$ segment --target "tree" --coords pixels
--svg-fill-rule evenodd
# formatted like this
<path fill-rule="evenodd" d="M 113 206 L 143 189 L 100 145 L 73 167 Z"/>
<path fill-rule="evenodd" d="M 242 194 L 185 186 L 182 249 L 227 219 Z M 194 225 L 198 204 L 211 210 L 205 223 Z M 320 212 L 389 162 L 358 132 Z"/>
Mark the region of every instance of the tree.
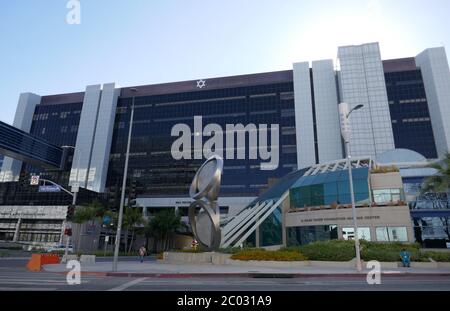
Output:
<path fill-rule="evenodd" d="M 448 193 L 450 188 L 450 153 L 446 153 L 444 159 L 439 163 L 433 163 L 427 166 L 436 170 L 437 170 L 437 174 L 429 177 L 425 181 L 422 187 L 422 193 L 430 192 L 441 193 Z"/>
<path fill-rule="evenodd" d="M 130 244 L 127 252 L 129 253 L 131 250 L 133 243 L 136 231 L 136 227 L 142 225 L 143 223 L 143 217 L 142 213 L 140 209 L 136 207 L 129 207 L 125 209 L 123 227 L 129 230 L 131 229 L 132 233 L 131 243 Z M 126 241 L 128 240 L 126 237 Z"/>
<path fill-rule="evenodd" d="M 152 235 L 155 239 L 155 244 L 158 243 L 160 244 L 160 250 L 166 251 L 169 247 L 170 236 L 174 233 L 180 228 L 181 224 L 181 216 L 177 213 L 170 209 L 164 209 L 153 216 L 149 222 L 145 229 L 146 233 Z M 156 249 L 158 252 L 158 248 L 156 245 Z"/>
<path fill-rule="evenodd" d="M 77 208 L 76 207 L 72 222 L 78 224 L 79 226 L 78 239 L 76 245 L 77 252 L 79 251 L 81 239 L 81 232 L 82 232 L 81 228 L 82 224 L 95 218 L 95 211 L 89 206 L 81 206 Z"/>
<path fill-rule="evenodd" d="M 78 252 L 80 247 L 81 237 L 81 231 L 82 233 L 81 227 L 85 222 L 92 221 L 92 226 L 96 220 L 104 216 L 107 211 L 105 207 L 98 201 L 94 199 L 94 201 L 87 205 L 76 208 L 74 214 L 72 222 L 79 224 L 79 234 L 77 243 L 76 247 Z"/>

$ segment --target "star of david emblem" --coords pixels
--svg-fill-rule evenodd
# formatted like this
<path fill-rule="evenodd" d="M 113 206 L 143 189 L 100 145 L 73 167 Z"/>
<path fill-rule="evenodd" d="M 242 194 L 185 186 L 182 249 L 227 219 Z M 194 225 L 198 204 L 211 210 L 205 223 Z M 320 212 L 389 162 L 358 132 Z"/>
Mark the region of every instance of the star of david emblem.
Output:
<path fill-rule="evenodd" d="M 197 83 L 197 88 L 203 89 L 201 88 L 206 87 L 206 80 L 205 82 L 202 78 L 201 80 L 198 80 Z"/>

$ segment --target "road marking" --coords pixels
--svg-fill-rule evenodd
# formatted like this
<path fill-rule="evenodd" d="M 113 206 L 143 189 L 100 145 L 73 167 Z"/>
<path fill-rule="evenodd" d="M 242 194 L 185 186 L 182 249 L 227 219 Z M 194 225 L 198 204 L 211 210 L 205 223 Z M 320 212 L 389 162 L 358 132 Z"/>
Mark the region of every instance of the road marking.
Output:
<path fill-rule="evenodd" d="M 0 291 L 54 291 L 58 289 L 54 288 L 49 288 L 41 287 L 37 288 L 33 287 L 34 288 L 28 287 L 20 287 L 16 288 L 8 287 L 0 287 Z"/>
<path fill-rule="evenodd" d="M 144 277 L 143 278 L 139 278 L 126 283 L 116 287 L 108 290 L 109 291 L 122 291 L 130 287 L 142 282 L 148 278 Z"/>

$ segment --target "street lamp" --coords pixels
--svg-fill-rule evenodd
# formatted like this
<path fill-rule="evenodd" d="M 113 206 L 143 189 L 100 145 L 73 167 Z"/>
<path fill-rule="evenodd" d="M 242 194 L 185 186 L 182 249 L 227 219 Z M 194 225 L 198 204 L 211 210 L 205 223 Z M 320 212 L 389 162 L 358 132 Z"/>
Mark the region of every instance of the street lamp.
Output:
<path fill-rule="evenodd" d="M 128 137 L 127 148 L 126 152 L 125 165 L 123 175 L 123 179 L 121 193 L 120 205 L 118 219 L 117 231 L 116 235 L 114 255 L 113 264 L 113 272 L 117 272 L 117 268 L 119 251 L 122 225 L 125 195 L 125 191 L 127 178 L 129 158 L 131 139 L 134 116 L 135 100 L 135 94 L 139 91 L 135 88 L 131 88 L 130 91 L 133 92 L 130 121 Z"/>
<path fill-rule="evenodd" d="M 351 133 L 350 122 L 349 118 L 352 112 L 357 111 L 365 106 L 361 104 L 356 106 L 349 111 L 348 104 L 346 103 L 342 103 L 339 105 L 340 119 L 341 129 L 341 133 L 345 143 L 346 154 L 347 158 L 347 163 L 349 178 L 350 191 L 352 207 L 352 213 L 354 229 L 354 235 L 356 258 L 356 267 L 358 271 L 362 270 L 360 254 L 360 246 L 359 242 L 357 221 L 353 182 L 352 174 L 352 170 L 350 150 L 349 146 Z"/>

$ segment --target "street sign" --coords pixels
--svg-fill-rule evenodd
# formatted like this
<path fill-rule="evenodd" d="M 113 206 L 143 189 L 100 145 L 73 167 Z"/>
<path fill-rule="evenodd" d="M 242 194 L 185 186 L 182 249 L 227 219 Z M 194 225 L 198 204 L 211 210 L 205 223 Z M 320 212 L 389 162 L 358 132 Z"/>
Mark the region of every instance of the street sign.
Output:
<path fill-rule="evenodd" d="M 79 183 L 73 183 L 71 187 L 71 192 L 76 193 L 80 192 L 79 191 Z"/>
<path fill-rule="evenodd" d="M 39 186 L 39 188 L 38 192 L 51 193 L 56 192 L 60 192 L 61 190 L 59 186 L 52 185 L 50 186 Z"/>
<path fill-rule="evenodd" d="M 105 236 L 105 242 L 108 243 L 109 241 L 109 236 Z"/>
<path fill-rule="evenodd" d="M 35 186 L 39 185 L 39 180 L 40 176 L 38 175 L 33 175 L 35 176 L 31 176 L 30 184 L 31 186 Z"/>

